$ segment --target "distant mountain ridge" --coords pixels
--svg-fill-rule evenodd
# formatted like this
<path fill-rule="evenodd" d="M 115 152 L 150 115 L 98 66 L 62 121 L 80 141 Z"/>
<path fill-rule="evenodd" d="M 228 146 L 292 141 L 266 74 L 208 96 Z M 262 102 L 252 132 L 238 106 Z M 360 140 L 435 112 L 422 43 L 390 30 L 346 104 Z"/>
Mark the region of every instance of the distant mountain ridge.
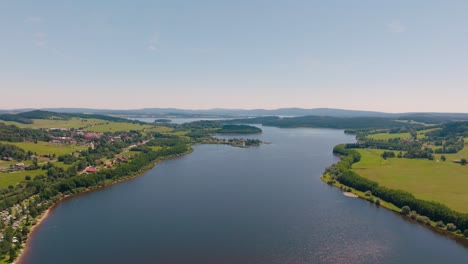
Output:
<path fill-rule="evenodd" d="M 417 122 L 434 123 L 456 120 L 468 120 L 468 113 L 438 113 L 434 112 L 396 113 L 389 113 L 374 111 L 350 110 L 331 108 L 315 108 L 311 109 L 299 108 L 283 108 L 270 110 L 266 109 L 252 109 L 248 110 L 242 109 L 230 109 L 218 108 L 203 110 L 182 109 L 174 108 L 147 108 L 126 110 L 110 109 L 69 108 L 44 108 L 39 110 L 62 113 L 79 114 L 93 114 L 106 115 L 131 116 L 170 117 L 168 116 L 181 117 L 250 117 L 273 116 L 288 116 L 292 117 L 307 116 L 351 117 L 382 117 L 406 120 L 413 120 Z M 0 113 L 4 113 L 15 114 L 30 111 L 34 109 L 16 109 L 14 110 L 0 110 Z"/>

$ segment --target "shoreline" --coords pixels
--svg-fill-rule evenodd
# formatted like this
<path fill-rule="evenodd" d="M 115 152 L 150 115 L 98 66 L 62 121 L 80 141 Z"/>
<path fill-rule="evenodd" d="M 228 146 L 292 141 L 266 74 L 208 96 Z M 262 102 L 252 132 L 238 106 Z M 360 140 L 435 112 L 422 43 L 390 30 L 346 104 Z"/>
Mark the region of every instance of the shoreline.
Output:
<path fill-rule="evenodd" d="M 37 220 L 36 218 L 36 223 L 33 225 L 32 225 L 30 230 L 27 236 L 26 242 L 24 242 L 21 244 L 21 248 L 18 255 L 14 261 L 12 262 L 13 264 L 18 263 L 20 263 L 21 259 L 27 248 L 27 244 L 31 235 L 34 233 L 38 226 L 40 226 L 43 221 L 47 218 L 51 210 L 54 206 L 58 204 L 58 202 L 62 199 L 60 199 L 50 207 L 43 212 Z"/>
<path fill-rule="evenodd" d="M 437 234 L 453 240 L 457 243 L 468 249 L 468 238 L 466 238 L 462 235 L 458 235 L 450 231 L 436 227 L 432 220 L 431 224 L 427 224 L 421 223 L 405 215 L 401 215 L 401 209 L 392 204 L 387 202 L 376 196 L 372 197 L 380 199 L 380 205 L 374 205 L 378 207 L 382 207 L 386 210 L 398 215 L 402 220 L 409 222 L 413 224 L 417 224 Z M 337 181 L 331 185 L 327 183 L 328 179 L 327 175 L 324 174 L 319 177 L 324 183 L 331 187 L 335 187 L 339 189 L 345 197 L 350 198 L 357 198 L 373 203 L 372 201 L 365 197 L 365 194 Z M 353 191 L 346 191 L 349 187 Z M 341 189 L 345 186 L 345 190 Z"/>
<path fill-rule="evenodd" d="M 21 244 L 21 248 L 18 255 L 12 263 L 15 264 L 21 264 L 24 256 L 29 248 L 29 243 L 31 238 L 36 230 L 43 222 L 48 217 L 52 210 L 62 202 L 69 199 L 74 198 L 77 196 L 83 195 L 110 187 L 123 182 L 132 180 L 143 175 L 158 165 L 160 162 L 181 157 L 182 157 L 191 153 L 194 151 L 191 145 L 189 150 L 183 153 L 169 156 L 167 158 L 157 159 L 153 162 L 146 166 L 142 167 L 140 171 L 132 175 L 109 183 L 104 185 L 89 189 L 86 189 L 82 191 L 68 195 L 65 195 L 56 201 L 39 216 L 36 220 L 35 224 L 31 226 L 30 230 L 26 237 L 26 241 Z"/>

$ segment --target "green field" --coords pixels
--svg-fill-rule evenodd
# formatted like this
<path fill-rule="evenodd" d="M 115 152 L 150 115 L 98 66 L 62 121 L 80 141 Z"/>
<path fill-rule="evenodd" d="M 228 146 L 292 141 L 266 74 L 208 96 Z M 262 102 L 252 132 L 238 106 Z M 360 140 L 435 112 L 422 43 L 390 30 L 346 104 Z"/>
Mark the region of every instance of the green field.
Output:
<path fill-rule="evenodd" d="M 410 133 L 397 133 L 393 134 L 387 133 L 375 133 L 377 134 L 372 134 L 368 135 L 368 139 L 369 138 L 377 140 L 387 140 L 395 138 L 408 139 L 412 138 L 411 137 Z M 417 132 L 417 137 L 418 139 L 422 139 L 425 138 L 425 133 L 430 131 L 434 129 L 425 129 L 427 130 L 422 130 Z"/>
<path fill-rule="evenodd" d="M 45 174 L 44 170 L 38 169 L 40 170 L 26 171 L 22 171 L 6 173 L 0 173 L 0 188 L 6 188 L 10 185 L 14 186 L 15 185 L 22 181 L 25 181 L 25 176 L 30 175 L 33 179 L 33 177 L 41 174 Z"/>
<path fill-rule="evenodd" d="M 384 186 L 394 189 L 398 189 L 410 192 L 420 199 L 436 201 L 445 204 L 453 209 L 461 212 L 468 213 L 468 172 L 468 166 L 464 166 L 452 162 L 449 160 L 465 155 L 468 159 L 468 147 L 456 154 L 445 154 L 447 161 L 440 161 L 440 154 L 435 154 L 436 160 L 432 161 L 425 159 L 403 159 L 395 158 L 384 160 L 380 155 L 384 150 L 368 149 L 358 149 L 362 156 L 361 161 L 353 165 L 353 169 L 360 175 L 375 181 Z"/>
<path fill-rule="evenodd" d="M 39 141 L 38 143 L 30 142 L 0 142 L 4 144 L 10 144 L 15 145 L 27 151 L 31 151 L 38 154 L 38 155 L 43 154 L 50 154 L 50 155 L 54 154 L 57 156 L 68 154 L 80 150 L 84 150 L 88 148 L 86 146 L 70 145 L 58 145 L 46 142 Z"/>
<path fill-rule="evenodd" d="M 110 122 L 106 122 L 104 123 L 103 123 L 87 127 L 86 129 L 87 131 L 96 132 L 114 132 L 125 131 L 127 132 L 131 130 L 137 130 L 142 131 L 146 129 L 152 128 L 154 126 L 147 124 L 138 124 L 130 123 Z"/>
<path fill-rule="evenodd" d="M 34 124 L 24 124 L 16 122 L 0 120 L 0 123 L 4 123 L 8 125 L 13 125 L 17 126 L 21 128 L 32 128 L 36 129 L 41 128 L 47 129 L 54 128 L 68 128 L 66 129 L 74 128 L 76 129 L 81 128 L 87 131 L 94 132 L 114 132 L 136 130 L 142 131 L 146 130 L 163 133 L 172 131 L 172 128 L 167 127 L 163 126 L 156 126 L 152 124 L 139 124 L 131 123 L 115 122 L 95 119 L 70 118 L 72 119 L 66 120 L 33 119 Z"/>
<path fill-rule="evenodd" d="M 379 133 L 377 134 L 372 134 L 368 135 L 368 139 L 369 138 L 377 140 L 387 140 L 395 138 L 407 139 L 411 138 L 411 137 L 410 133 L 397 133 L 393 134 L 385 133 Z"/>
<path fill-rule="evenodd" d="M 94 125 L 99 124 L 107 122 L 106 121 L 95 119 L 72 118 L 68 120 L 61 120 L 39 119 L 34 119 L 32 124 L 24 124 L 16 122 L 0 120 L 0 122 L 4 123 L 8 125 L 13 125 L 17 126 L 21 128 L 32 128 L 36 129 L 41 128 L 80 128 Z"/>

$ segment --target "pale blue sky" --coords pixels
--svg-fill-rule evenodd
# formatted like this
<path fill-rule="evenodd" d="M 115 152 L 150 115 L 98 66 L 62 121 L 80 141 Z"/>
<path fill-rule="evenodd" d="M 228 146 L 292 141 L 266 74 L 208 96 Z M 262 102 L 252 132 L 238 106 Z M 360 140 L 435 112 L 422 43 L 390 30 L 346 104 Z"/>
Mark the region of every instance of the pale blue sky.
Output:
<path fill-rule="evenodd" d="M 0 0 L 0 108 L 81 107 L 123 109 L 150 107 L 170 107 L 204 109 L 217 107 L 234 108 L 324 107 L 399 112 L 412 111 L 468 112 L 468 1 L 420 1 L 332 0 L 314 1 L 310 0 L 186 1 L 173 0 L 161 1 L 58 1 L 40 1 Z"/>

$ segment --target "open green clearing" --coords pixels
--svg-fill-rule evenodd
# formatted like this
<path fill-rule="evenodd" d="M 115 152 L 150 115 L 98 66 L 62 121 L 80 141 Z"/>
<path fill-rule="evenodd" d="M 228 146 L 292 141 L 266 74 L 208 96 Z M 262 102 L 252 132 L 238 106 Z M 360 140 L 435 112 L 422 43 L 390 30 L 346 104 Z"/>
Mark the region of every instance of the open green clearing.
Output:
<path fill-rule="evenodd" d="M 140 124 L 129 123 L 109 122 L 104 122 L 106 123 L 102 123 L 90 126 L 86 128 L 87 131 L 96 132 L 118 132 L 123 131 L 127 132 L 133 130 L 138 130 L 140 131 L 154 127 L 152 125 Z"/>
<path fill-rule="evenodd" d="M 32 142 L 0 142 L 4 144 L 10 144 L 18 146 L 26 151 L 30 151 L 39 155 L 42 154 L 48 154 L 52 155 L 54 154 L 57 156 L 68 154 L 80 150 L 84 150 L 88 148 L 85 146 L 71 145 L 73 144 L 67 145 L 59 145 L 51 143 L 40 141 L 36 143 Z"/>
<path fill-rule="evenodd" d="M 8 125 L 14 125 L 21 128 L 35 128 L 33 129 L 43 128 L 47 129 L 52 128 L 75 128 L 77 129 L 107 122 L 102 120 L 96 119 L 69 118 L 71 119 L 65 120 L 41 119 L 33 119 L 33 124 L 24 124 L 16 122 L 10 121 L 4 121 L 0 120 L 0 122 L 4 123 Z"/>
<path fill-rule="evenodd" d="M 397 133 L 393 134 L 385 133 L 380 133 L 376 134 L 372 134 L 368 135 L 369 138 L 377 140 L 387 140 L 395 138 L 407 139 L 411 138 L 411 137 L 410 133 Z"/>
<path fill-rule="evenodd" d="M 396 138 L 405 139 L 410 139 L 411 137 L 410 133 L 397 133 L 393 134 L 387 133 L 375 133 L 377 134 L 372 134 L 368 135 L 368 139 L 369 138 L 377 140 L 387 140 Z M 422 130 L 417 132 L 417 137 L 418 139 L 422 139 L 425 138 L 425 133 L 435 129 L 425 129 L 427 130 Z"/>
<path fill-rule="evenodd" d="M 35 176 L 46 173 L 46 171 L 39 169 L 40 170 L 27 171 L 23 171 L 4 173 L 0 173 L 0 188 L 6 188 L 10 185 L 14 186 L 20 182 L 25 181 L 25 176 L 29 175 L 32 179 Z"/>
<path fill-rule="evenodd" d="M 435 155 L 436 159 L 432 161 L 425 159 L 415 159 L 393 158 L 385 160 L 379 156 L 384 150 L 372 149 L 357 149 L 362 156 L 361 161 L 353 165 L 353 169 L 360 175 L 375 181 L 382 185 L 390 188 L 403 190 L 412 193 L 418 198 L 426 200 L 430 200 L 442 203 L 457 211 L 467 213 L 468 211 L 468 191 L 465 186 L 468 186 L 468 166 L 464 166 L 451 162 L 452 159 L 459 158 L 463 156 L 468 157 L 468 148 L 465 143 L 465 148 L 457 154 L 445 154 L 447 161 L 440 161 L 440 154 Z"/>

